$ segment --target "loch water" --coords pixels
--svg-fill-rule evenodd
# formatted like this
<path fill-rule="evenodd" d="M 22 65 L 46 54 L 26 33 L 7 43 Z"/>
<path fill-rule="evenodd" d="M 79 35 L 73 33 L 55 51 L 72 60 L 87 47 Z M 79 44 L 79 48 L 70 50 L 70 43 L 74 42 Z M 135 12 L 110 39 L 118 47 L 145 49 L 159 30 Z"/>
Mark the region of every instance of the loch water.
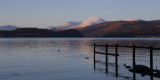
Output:
<path fill-rule="evenodd" d="M 128 48 L 119 48 L 118 53 L 119 51 L 118 64 L 118 77 L 115 76 L 115 57 L 110 55 L 108 59 L 109 61 L 108 73 L 105 72 L 105 55 L 100 54 L 96 54 L 96 69 L 94 69 L 93 56 L 93 45 L 94 43 L 99 44 L 105 44 L 114 45 L 116 44 L 126 46 L 130 46 L 134 45 L 139 46 L 148 46 L 146 47 L 152 46 L 155 48 L 160 48 L 160 38 L 0 38 L 0 80 L 133 80 L 133 76 L 131 71 L 130 73 L 129 71 L 124 65 L 132 66 L 132 49 Z M 136 49 L 136 64 L 138 64 L 145 65 L 149 67 L 149 49 Z M 160 50 L 154 50 L 153 53 L 153 68 L 159 70 L 160 70 Z M 146 75 L 136 74 L 136 80 L 150 80 L 150 76 Z M 100 47 L 95 50 L 100 51 L 104 52 L 106 48 Z M 114 52 L 114 48 L 109 48 L 109 52 L 113 53 Z M 154 80 L 159 80 L 160 78 L 154 76 Z"/>

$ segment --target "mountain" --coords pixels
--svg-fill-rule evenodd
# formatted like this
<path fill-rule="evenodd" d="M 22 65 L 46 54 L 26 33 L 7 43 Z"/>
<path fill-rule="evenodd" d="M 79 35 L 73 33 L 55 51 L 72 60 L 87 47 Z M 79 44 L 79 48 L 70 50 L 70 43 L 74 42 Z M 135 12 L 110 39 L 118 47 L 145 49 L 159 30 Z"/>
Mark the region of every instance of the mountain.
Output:
<path fill-rule="evenodd" d="M 61 31 L 69 29 L 74 29 L 83 27 L 90 26 L 95 24 L 99 24 L 107 21 L 103 19 L 98 17 L 89 17 L 89 18 L 83 21 L 84 22 L 79 21 L 75 22 L 77 21 L 73 22 L 74 21 L 70 22 L 67 22 L 62 25 L 61 25 L 57 27 L 56 26 L 56 31 Z M 55 30 L 55 27 L 52 27 L 52 26 L 47 29 L 51 30 Z"/>
<path fill-rule="evenodd" d="M 81 22 L 79 21 L 77 22 L 67 22 L 62 25 L 61 25 L 56 28 L 56 31 L 60 31 L 65 30 L 71 27 L 76 26 L 81 24 Z"/>
<path fill-rule="evenodd" d="M 107 21 L 103 19 L 98 17 L 90 17 L 84 21 L 79 25 L 78 26 L 70 27 L 70 29 L 73 29 L 80 28 L 93 25 L 98 24 L 105 22 Z"/>
<path fill-rule="evenodd" d="M 57 27 L 55 26 L 50 26 L 46 29 L 49 30 L 55 31 Z"/>
<path fill-rule="evenodd" d="M 125 20 L 120 20 L 123 21 L 145 21 L 141 19 L 123 19 Z"/>
<path fill-rule="evenodd" d="M 6 25 L 8 26 L 0 26 L 0 30 L 11 31 L 19 28 L 19 27 L 11 25 Z"/>
<path fill-rule="evenodd" d="M 84 36 L 85 34 L 85 37 L 160 37 L 160 20 L 157 20 L 153 21 L 110 21 L 103 23 L 90 26 L 77 29 L 77 30 L 81 31 Z"/>

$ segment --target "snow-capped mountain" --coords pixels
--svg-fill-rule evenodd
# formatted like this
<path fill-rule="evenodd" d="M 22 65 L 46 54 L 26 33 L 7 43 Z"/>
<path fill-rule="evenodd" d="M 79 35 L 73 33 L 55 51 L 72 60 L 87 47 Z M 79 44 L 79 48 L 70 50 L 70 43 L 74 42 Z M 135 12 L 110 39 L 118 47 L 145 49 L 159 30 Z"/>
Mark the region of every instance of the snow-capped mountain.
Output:
<path fill-rule="evenodd" d="M 0 26 L 0 30 L 2 30 L 11 31 L 19 28 L 19 27 L 11 25 L 6 25 L 8 26 Z"/>
<path fill-rule="evenodd" d="M 99 24 L 107 21 L 103 19 L 98 17 L 89 17 L 89 18 L 82 22 L 80 25 L 73 27 L 71 28 L 76 28 L 90 26 L 95 24 Z"/>
<path fill-rule="evenodd" d="M 62 25 L 58 26 L 56 29 L 56 31 L 65 30 L 71 27 L 76 26 L 81 24 L 83 22 L 77 21 L 79 22 L 67 22 Z"/>
<path fill-rule="evenodd" d="M 57 27 L 55 26 L 50 26 L 46 29 L 50 30 L 55 31 Z"/>
<path fill-rule="evenodd" d="M 99 24 L 107 21 L 103 19 L 98 17 L 89 17 L 89 18 L 85 20 L 82 22 L 81 21 L 75 22 L 67 22 L 62 25 L 61 25 L 57 27 L 56 27 L 56 31 L 59 31 L 69 29 L 74 29 L 83 27 L 90 26 L 95 24 Z M 53 26 L 49 27 L 48 29 L 53 30 L 55 29 L 55 27 L 51 27 Z"/>
<path fill-rule="evenodd" d="M 145 21 L 141 19 L 123 19 L 125 20 L 120 20 L 123 21 Z"/>

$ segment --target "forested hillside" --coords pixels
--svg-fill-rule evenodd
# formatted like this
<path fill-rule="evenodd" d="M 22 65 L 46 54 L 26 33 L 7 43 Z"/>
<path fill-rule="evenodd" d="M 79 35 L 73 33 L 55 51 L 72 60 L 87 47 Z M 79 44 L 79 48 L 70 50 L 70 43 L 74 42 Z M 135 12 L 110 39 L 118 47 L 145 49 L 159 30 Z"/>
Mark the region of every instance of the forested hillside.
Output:
<path fill-rule="evenodd" d="M 30 28 L 21 28 L 11 31 L 0 31 L 0 37 L 83 37 L 83 35 L 78 30 L 74 30 L 74 29 L 62 31 L 56 32 L 50 30 L 44 29 Z"/>

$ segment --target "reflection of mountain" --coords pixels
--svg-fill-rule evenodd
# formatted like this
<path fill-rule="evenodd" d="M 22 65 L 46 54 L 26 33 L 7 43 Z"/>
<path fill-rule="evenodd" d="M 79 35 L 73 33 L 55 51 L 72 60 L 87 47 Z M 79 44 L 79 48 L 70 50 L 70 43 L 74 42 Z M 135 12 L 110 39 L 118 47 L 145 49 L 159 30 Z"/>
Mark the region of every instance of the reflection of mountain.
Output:
<path fill-rule="evenodd" d="M 61 42 L 60 46 L 62 46 L 64 51 L 65 50 L 65 51 L 71 51 L 72 49 L 73 53 L 74 53 L 74 51 L 77 51 L 86 54 L 86 55 L 90 55 L 89 53 L 92 52 L 92 46 L 90 45 L 90 42 L 92 40 L 80 39 L 80 40 L 79 39 L 72 39 L 72 40 L 68 40 L 68 39 L 60 40 Z M 92 55 L 92 54 L 91 55 Z"/>
<path fill-rule="evenodd" d="M 85 53 L 86 55 L 91 55 L 89 54 L 91 52 L 94 50 L 92 49 L 91 40 L 82 40 L 80 42 L 81 45 L 79 45 L 79 48 L 81 52 Z M 84 45 L 85 44 L 85 45 Z M 92 54 L 91 54 L 92 55 Z"/>

